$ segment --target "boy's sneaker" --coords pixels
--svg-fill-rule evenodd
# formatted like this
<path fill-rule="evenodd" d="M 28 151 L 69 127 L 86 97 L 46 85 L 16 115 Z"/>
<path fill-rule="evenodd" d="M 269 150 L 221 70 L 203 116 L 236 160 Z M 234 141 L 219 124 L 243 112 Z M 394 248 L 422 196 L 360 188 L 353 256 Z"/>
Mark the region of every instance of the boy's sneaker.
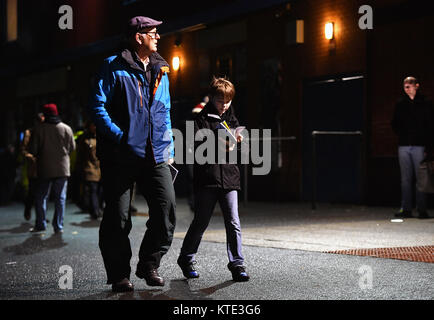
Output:
<path fill-rule="evenodd" d="M 247 269 L 243 266 L 239 265 L 240 266 L 237 266 L 230 268 L 231 274 L 232 272 L 233 281 L 240 282 L 241 282 L 249 281 L 250 278 L 245 269 Z"/>
<path fill-rule="evenodd" d="M 199 275 L 194 266 L 196 263 L 196 261 L 184 263 L 179 259 L 178 258 L 177 263 L 180 267 L 182 271 L 184 276 L 188 279 L 193 278 L 199 278 Z"/>

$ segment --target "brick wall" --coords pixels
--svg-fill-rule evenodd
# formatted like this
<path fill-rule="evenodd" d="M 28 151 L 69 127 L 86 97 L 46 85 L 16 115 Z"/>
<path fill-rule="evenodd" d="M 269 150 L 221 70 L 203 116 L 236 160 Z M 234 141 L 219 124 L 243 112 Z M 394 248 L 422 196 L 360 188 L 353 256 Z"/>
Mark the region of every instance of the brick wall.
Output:
<path fill-rule="evenodd" d="M 301 48 L 304 57 L 303 62 L 302 76 L 305 78 L 356 71 L 363 71 L 366 63 L 366 32 L 359 29 L 358 24 L 359 17 L 358 10 L 359 6 L 357 1 L 335 0 L 327 1 L 308 1 L 300 2 L 300 6 L 297 10 L 299 16 L 305 20 L 305 43 Z M 335 39 L 331 41 L 326 39 L 324 35 L 324 27 L 327 22 L 334 22 L 335 34 Z M 331 50 L 329 45 L 335 43 L 335 49 Z"/>
<path fill-rule="evenodd" d="M 265 60 L 272 58 L 280 60 L 283 67 L 283 78 L 280 114 L 283 136 L 297 136 L 296 142 L 284 144 L 283 167 L 276 178 L 282 189 L 282 198 L 299 198 L 300 192 L 302 167 L 301 146 L 302 101 L 303 81 L 340 74 L 362 73 L 365 77 L 365 123 L 367 162 L 367 189 L 379 199 L 377 203 L 395 203 L 399 197 L 399 174 L 396 162 L 396 138 L 390 128 L 390 121 L 395 102 L 402 93 L 402 79 L 409 74 L 419 77 L 424 92 L 429 96 L 434 97 L 434 61 L 431 57 L 434 44 L 433 40 L 434 19 L 420 10 L 413 14 L 411 9 L 421 3 L 402 0 L 354 1 L 344 0 L 302 1 L 292 1 L 290 7 L 279 6 L 239 18 L 246 21 L 247 39 L 244 44 L 247 50 L 247 80 L 246 84 L 248 112 L 245 119 L 252 128 L 261 126 L 261 68 Z M 196 47 L 196 32 L 182 33 L 182 45 L 174 48 L 175 35 L 166 37 L 161 41 L 160 52 L 169 61 L 178 53 L 185 64 L 177 75 L 173 71 L 170 76 L 172 95 L 201 97 L 197 65 L 199 53 L 205 53 Z M 304 44 L 286 44 L 287 23 L 296 19 L 304 19 Z M 360 16 L 357 9 L 364 4 L 372 5 L 374 15 L 374 30 L 360 30 L 358 24 Z M 324 27 L 326 22 L 335 22 L 335 38 L 332 42 L 324 38 Z M 215 51 L 204 51 L 212 57 Z"/>

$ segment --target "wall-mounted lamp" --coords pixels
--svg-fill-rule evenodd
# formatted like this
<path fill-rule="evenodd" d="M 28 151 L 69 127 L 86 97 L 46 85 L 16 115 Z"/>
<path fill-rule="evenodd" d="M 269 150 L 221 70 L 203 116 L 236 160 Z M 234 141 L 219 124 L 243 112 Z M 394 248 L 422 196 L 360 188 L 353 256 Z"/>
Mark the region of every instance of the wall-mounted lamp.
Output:
<path fill-rule="evenodd" d="M 334 24 L 333 22 L 329 22 L 325 24 L 325 38 L 329 40 L 333 39 L 334 35 Z"/>
<path fill-rule="evenodd" d="M 180 58 L 178 56 L 174 56 L 176 57 L 173 57 L 172 62 L 172 66 L 174 71 L 178 71 L 180 67 Z"/>

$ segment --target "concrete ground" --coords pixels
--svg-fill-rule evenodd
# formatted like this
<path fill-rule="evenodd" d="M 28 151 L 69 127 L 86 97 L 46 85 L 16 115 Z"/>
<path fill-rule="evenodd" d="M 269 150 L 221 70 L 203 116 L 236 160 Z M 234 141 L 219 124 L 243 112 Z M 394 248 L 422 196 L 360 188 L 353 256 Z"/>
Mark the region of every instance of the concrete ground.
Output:
<path fill-rule="evenodd" d="M 379 248 L 434 245 L 434 219 L 422 220 L 416 218 L 408 219 L 396 219 L 393 214 L 399 210 L 387 207 L 376 207 L 333 205 L 323 204 L 316 210 L 312 210 L 309 203 L 262 203 L 250 203 L 245 207 L 241 205 L 239 209 L 242 222 L 243 241 L 245 245 L 314 251 L 330 251 L 363 248 Z M 225 233 L 220 209 L 217 205 L 213 221 L 212 230 L 208 230 L 204 236 L 205 241 L 225 242 Z M 184 238 L 185 232 L 180 231 L 175 234 L 175 237 Z"/>
<path fill-rule="evenodd" d="M 397 208 L 377 208 L 357 206 L 319 205 L 318 210 L 312 211 L 308 203 L 251 203 L 246 207 L 239 205 L 243 236 L 243 251 L 251 281 L 244 283 L 233 283 L 226 267 L 227 261 L 224 227 L 220 210 L 218 206 L 197 254 L 199 279 L 185 280 L 176 263 L 183 237 L 193 216 L 184 199 L 178 199 L 177 210 L 178 221 L 173 245 L 162 261 L 160 272 L 167 284 L 161 288 L 151 288 L 134 275 L 138 252 L 145 228 L 147 207 L 143 199 L 137 197 L 136 206 L 139 210 L 139 215 L 133 217 L 133 227 L 130 236 L 133 251 L 131 280 L 135 285 L 136 291 L 126 294 L 113 294 L 106 284 L 105 272 L 98 246 L 98 221 L 92 221 L 74 205 L 69 202 L 65 218 L 65 231 L 63 235 L 54 235 L 50 224 L 45 234 L 29 234 L 28 229 L 33 225 L 23 220 L 23 204 L 14 204 L 0 208 L 0 300 L 55 300 L 62 299 L 111 300 L 127 299 L 148 300 L 350 300 L 381 299 L 432 300 L 434 296 L 434 264 L 399 260 L 323 253 L 327 251 L 355 248 L 374 248 L 434 245 L 434 220 L 407 219 L 400 223 L 390 222 Z M 73 289 L 61 289 L 66 270 L 71 270 Z M 48 218 L 52 219 L 53 206 L 50 202 Z"/>

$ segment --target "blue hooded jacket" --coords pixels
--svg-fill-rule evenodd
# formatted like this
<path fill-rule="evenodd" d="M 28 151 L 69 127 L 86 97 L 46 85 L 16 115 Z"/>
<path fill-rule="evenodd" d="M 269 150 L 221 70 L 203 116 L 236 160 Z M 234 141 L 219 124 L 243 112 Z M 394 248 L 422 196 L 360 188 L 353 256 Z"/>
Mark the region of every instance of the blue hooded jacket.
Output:
<path fill-rule="evenodd" d="M 121 54 L 105 59 L 101 69 L 97 75 L 89 105 L 89 113 L 97 128 L 97 155 L 103 161 L 121 161 L 127 159 L 132 153 L 141 158 L 145 158 L 147 152 L 151 152 L 156 164 L 165 162 L 174 157 L 174 150 L 170 114 L 170 99 L 168 75 L 170 65 L 157 53 L 152 53 L 148 67 L 151 68 L 150 77 L 147 77 L 145 71 L 139 67 L 133 56 L 134 52 L 126 48 Z"/>

